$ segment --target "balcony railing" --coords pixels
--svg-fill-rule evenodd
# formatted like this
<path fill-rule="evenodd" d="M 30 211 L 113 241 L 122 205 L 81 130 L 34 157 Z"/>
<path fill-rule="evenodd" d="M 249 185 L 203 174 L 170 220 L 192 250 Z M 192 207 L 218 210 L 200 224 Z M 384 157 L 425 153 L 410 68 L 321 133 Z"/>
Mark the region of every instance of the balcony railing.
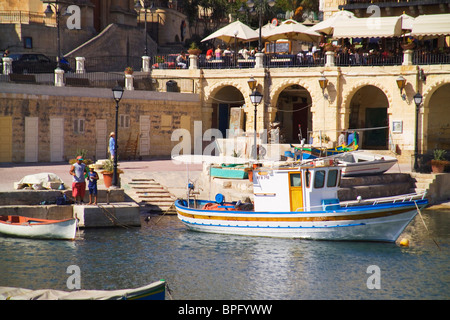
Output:
<path fill-rule="evenodd" d="M 182 65 L 177 63 L 177 54 L 157 55 L 150 58 L 147 70 L 143 70 L 144 66 L 143 58 L 138 56 L 128 56 L 69 58 L 65 61 L 62 85 L 73 86 L 98 87 L 112 88 L 117 82 L 123 85 L 126 78 L 124 74 L 125 67 L 131 67 L 136 71 L 133 75 L 134 89 L 139 90 L 145 90 L 166 91 L 166 81 L 173 79 L 184 79 L 179 82 L 183 92 L 196 92 L 193 84 L 179 73 L 160 79 L 151 73 L 151 69 L 188 69 L 193 62 L 192 69 L 221 69 L 276 68 L 310 67 L 325 66 L 329 67 L 336 66 L 370 66 L 411 65 L 450 64 L 450 49 L 448 48 L 444 51 L 429 51 L 421 48 L 414 51 L 409 50 L 402 54 L 385 53 L 343 52 L 336 53 L 317 51 L 313 54 L 307 51 L 296 55 L 266 54 L 261 57 L 249 57 L 245 60 L 241 57 L 224 57 L 220 59 L 207 60 L 204 55 L 200 55 L 197 62 L 190 60 L 198 57 L 188 57 Z M 52 67 L 44 72 L 28 68 L 26 74 L 12 73 L 14 69 L 11 65 L 9 71 L 0 65 L 0 69 L 5 74 L 0 74 L 0 82 L 8 82 L 31 83 L 49 85 L 56 85 L 55 74 Z M 78 66 L 81 58 L 83 62 L 82 67 Z M 53 61 L 55 67 L 54 57 L 50 57 Z"/>

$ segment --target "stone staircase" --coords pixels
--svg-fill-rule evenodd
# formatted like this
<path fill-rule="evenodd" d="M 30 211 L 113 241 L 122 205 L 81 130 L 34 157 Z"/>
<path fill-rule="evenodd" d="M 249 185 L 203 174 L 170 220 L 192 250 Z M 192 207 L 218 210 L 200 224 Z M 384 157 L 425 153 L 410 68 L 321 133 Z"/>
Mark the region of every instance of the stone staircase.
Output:
<path fill-rule="evenodd" d="M 168 189 L 157 182 L 153 179 L 139 179 L 133 178 L 128 184 L 129 187 L 126 192 L 141 208 L 143 210 L 148 213 L 154 213 L 175 214 L 174 202 L 177 198 L 167 190 Z"/>
<path fill-rule="evenodd" d="M 338 192 L 338 196 L 341 201 L 354 200 L 359 196 L 360 196 L 364 199 L 386 197 L 412 193 L 414 190 L 415 179 L 408 173 L 384 173 L 386 174 L 379 175 L 355 177 L 344 177 L 341 181 L 341 188 Z"/>

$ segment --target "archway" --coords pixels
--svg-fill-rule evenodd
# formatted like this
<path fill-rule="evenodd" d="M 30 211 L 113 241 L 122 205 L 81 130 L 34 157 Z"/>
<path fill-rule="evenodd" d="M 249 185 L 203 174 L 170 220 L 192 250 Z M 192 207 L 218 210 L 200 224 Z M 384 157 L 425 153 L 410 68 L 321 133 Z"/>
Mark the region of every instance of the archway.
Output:
<path fill-rule="evenodd" d="M 350 111 L 348 129 L 358 129 L 359 139 L 358 143 L 361 148 L 365 149 L 384 150 L 388 148 L 389 128 L 388 113 L 389 103 L 385 93 L 380 89 L 372 85 L 366 85 L 355 92 L 350 102 Z"/>
<path fill-rule="evenodd" d="M 227 130 L 230 130 L 230 134 L 234 134 L 237 129 L 245 131 L 245 113 L 242 107 L 245 103 L 244 97 L 238 89 L 232 86 L 224 86 L 223 88 L 219 89 L 212 99 L 212 115 L 211 128 L 215 128 L 219 129 L 223 137 L 227 137 Z"/>
<path fill-rule="evenodd" d="M 429 112 L 428 115 L 428 128 L 426 137 L 427 141 L 427 150 L 440 149 L 450 150 L 450 114 L 448 111 L 450 107 L 450 83 L 446 83 L 434 91 L 431 96 L 428 105 Z"/>
<path fill-rule="evenodd" d="M 273 123 L 279 123 L 280 129 L 280 143 L 300 143 L 301 139 L 305 139 L 306 144 L 307 140 L 308 131 L 312 130 L 312 124 L 311 107 L 312 99 L 310 94 L 307 89 L 299 85 L 291 85 L 280 92 L 277 102 L 277 111 Z"/>

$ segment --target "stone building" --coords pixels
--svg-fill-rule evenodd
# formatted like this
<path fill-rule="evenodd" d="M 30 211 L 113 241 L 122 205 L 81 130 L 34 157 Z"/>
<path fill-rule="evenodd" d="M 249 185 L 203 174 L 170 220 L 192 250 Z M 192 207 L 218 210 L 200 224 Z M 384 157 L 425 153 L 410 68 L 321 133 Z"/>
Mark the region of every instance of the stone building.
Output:
<path fill-rule="evenodd" d="M 257 88 L 263 95 L 263 102 L 256 106 L 256 131 L 269 130 L 274 123 L 281 123 L 285 143 L 299 143 L 299 133 L 309 143 L 336 142 L 339 132 L 352 129 L 360 132 L 360 144 L 363 149 L 392 152 L 398 155 L 400 161 L 410 163 L 415 152 L 425 153 L 437 148 L 450 150 L 450 60 L 444 60 L 438 63 L 423 63 L 413 59 L 414 51 L 406 50 L 398 63 L 387 65 L 347 65 L 334 61 L 334 56 L 326 55 L 323 63 L 313 66 L 272 67 L 261 63 L 252 68 L 232 69 L 209 69 L 197 66 L 194 56 L 189 69 L 154 69 L 144 76 L 151 77 L 158 91 L 127 90 L 120 104 L 120 128 L 119 143 L 123 157 L 127 157 L 127 146 L 138 140 L 137 156 L 168 156 L 179 141 L 173 141 L 171 135 L 177 129 L 187 129 L 194 138 L 188 141 L 193 150 L 202 152 L 194 131 L 199 128 L 194 121 L 201 121 L 201 145 L 205 146 L 209 141 L 202 134 L 211 128 L 217 128 L 223 137 L 230 130 L 241 129 L 243 136 L 253 137 L 255 106 L 250 102 L 248 81 L 252 76 L 257 82 Z M 110 89 L 79 88 L 8 84 L 0 83 L 0 162 L 57 161 L 70 159 L 78 149 L 87 149 L 90 156 L 97 159 L 105 156 L 107 135 L 114 129 L 114 103 Z M 341 5 L 356 5 L 357 1 L 331 1 L 325 1 L 324 10 L 339 10 Z M 170 80 L 177 82 L 181 92 L 167 92 L 166 82 Z M 419 92 L 424 99 L 418 109 L 413 98 Z M 448 47 L 445 37 L 437 42 L 438 46 Z M 397 80 L 401 77 L 406 81 L 400 91 Z M 323 89 L 319 80 L 328 80 Z M 437 5 L 438 11 L 450 9 Z"/>

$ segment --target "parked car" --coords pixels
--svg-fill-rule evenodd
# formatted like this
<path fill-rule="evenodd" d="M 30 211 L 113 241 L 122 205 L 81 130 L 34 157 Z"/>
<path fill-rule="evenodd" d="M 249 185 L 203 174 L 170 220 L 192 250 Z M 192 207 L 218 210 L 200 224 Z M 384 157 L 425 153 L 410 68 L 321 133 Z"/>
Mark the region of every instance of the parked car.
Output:
<path fill-rule="evenodd" d="M 36 53 L 13 53 L 8 56 L 13 59 L 12 64 L 12 69 L 13 73 L 53 73 L 57 66 L 57 63 L 46 56 L 42 54 Z M 61 63 L 61 68 L 66 72 L 71 71 L 70 65 L 67 63 Z"/>

